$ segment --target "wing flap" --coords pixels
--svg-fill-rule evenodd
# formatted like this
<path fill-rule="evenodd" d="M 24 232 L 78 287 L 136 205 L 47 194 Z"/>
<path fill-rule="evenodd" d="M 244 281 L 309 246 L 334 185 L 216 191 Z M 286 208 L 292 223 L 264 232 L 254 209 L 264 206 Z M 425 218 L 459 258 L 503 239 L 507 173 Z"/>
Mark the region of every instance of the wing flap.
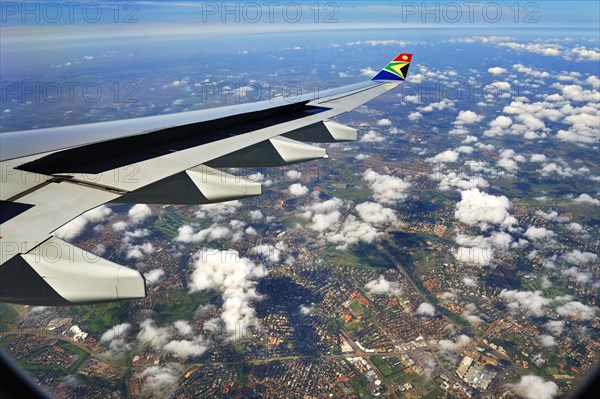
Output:
<path fill-rule="evenodd" d="M 262 188 L 261 184 L 211 168 L 205 165 L 200 165 L 148 185 L 119 197 L 115 202 L 126 203 L 167 204 L 192 205 L 213 203 L 245 198 L 262 194 Z"/>
<path fill-rule="evenodd" d="M 353 141 L 357 140 L 358 130 L 354 128 L 346 126 L 336 122 L 330 121 L 323 121 L 290 132 L 283 135 L 283 136 L 291 139 L 298 140 L 321 143 L 329 143 Z"/>
<path fill-rule="evenodd" d="M 13 257 L 0 268 L 0 300 L 16 303 L 47 305 L 65 305 L 97 303 L 146 297 L 145 280 L 141 273 L 109 261 L 55 237 L 52 237 L 27 253 Z"/>
<path fill-rule="evenodd" d="M 265 166 L 267 167 L 287 165 L 309 161 L 326 157 L 326 150 L 321 148 L 317 147 L 284 137 L 274 137 L 269 139 L 210 161 L 207 164 L 214 167 L 254 167 Z"/>

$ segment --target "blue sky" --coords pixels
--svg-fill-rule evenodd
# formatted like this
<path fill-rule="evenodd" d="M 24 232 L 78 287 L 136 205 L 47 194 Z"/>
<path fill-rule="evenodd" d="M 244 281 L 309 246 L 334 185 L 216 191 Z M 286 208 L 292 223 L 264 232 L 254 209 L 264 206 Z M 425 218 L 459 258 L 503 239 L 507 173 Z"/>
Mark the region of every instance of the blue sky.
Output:
<path fill-rule="evenodd" d="M 318 29 L 328 25 L 328 29 L 336 25 L 347 28 L 346 23 L 356 28 L 360 25 L 374 25 L 401 28 L 428 28 L 432 27 L 452 28 L 485 27 L 490 29 L 507 28 L 556 28 L 599 29 L 600 4 L 596 1 L 468 1 L 315 1 L 294 0 L 262 1 L 203 1 L 199 2 L 154 0 L 116 2 L 112 1 L 73 1 L 74 6 L 69 7 L 60 2 L 1 1 L 2 23 L 4 27 L 28 25 L 49 25 L 54 26 L 80 24 L 92 24 L 97 27 L 117 23 L 119 28 L 125 24 L 186 23 L 214 24 L 224 22 L 228 25 L 241 22 L 247 28 L 261 24 L 281 24 L 293 29 L 293 25 L 306 24 Z"/>

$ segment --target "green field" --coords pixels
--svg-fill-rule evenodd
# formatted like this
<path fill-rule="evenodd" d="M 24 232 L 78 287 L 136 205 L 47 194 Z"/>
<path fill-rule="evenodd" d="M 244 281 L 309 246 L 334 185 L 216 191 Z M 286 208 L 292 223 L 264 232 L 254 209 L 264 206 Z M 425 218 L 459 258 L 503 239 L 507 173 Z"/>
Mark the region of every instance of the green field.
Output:
<path fill-rule="evenodd" d="M 7 326 L 15 322 L 18 316 L 18 314 L 14 308 L 13 305 L 5 303 L 0 303 L 0 331 L 5 331 Z"/>
<path fill-rule="evenodd" d="M 220 296 L 219 292 L 212 290 L 190 294 L 184 291 L 178 291 L 170 292 L 158 298 L 155 303 L 153 309 L 156 313 L 154 318 L 158 324 L 172 323 L 178 320 L 187 319 L 201 305 L 211 303 Z"/>

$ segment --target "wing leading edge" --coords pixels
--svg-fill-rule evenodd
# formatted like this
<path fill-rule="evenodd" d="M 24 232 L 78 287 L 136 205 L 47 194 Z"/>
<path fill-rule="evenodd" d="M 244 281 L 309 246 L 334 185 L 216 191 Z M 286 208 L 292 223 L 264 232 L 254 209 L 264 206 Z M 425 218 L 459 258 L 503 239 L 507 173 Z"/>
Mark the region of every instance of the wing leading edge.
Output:
<path fill-rule="evenodd" d="M 63 305 L 104 302 L 146 297 L 145 279 L 141 273 L 101 258 L 57 238 L 54 231 L 85 212 L 105 203 L 198 204 L 219 202 L 262 194 L 261 184 L 218 170 L 224 167 L 282 166 L 326 157 L 326 150 L 304 142 L 326 143 L 357 140 L 357 130 L 332 121 L 334 117 L 351 110 L 397 86 L 407 75 L 411 54 L 400 54 L 370 81 L 303 96 L 291 104 L 284 99 L 169 115 L 0 134 L 0 149 L 2 172 L 0 207 L 0 301 L 40 305 Z"/>

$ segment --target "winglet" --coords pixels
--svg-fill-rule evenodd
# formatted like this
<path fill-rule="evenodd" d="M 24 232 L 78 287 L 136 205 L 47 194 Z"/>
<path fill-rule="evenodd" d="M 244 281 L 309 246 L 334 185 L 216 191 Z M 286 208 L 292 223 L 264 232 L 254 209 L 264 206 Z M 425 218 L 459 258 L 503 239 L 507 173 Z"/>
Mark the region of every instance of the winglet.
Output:
<path fill-rule="evenodd" d="M 406 78 L 412 57 L 412 54 L 401 53 L 397 56 L 389 63 L 375 76 L 370 80 L 377 81 L 381 80 L 388 81 L 404 81 Z"/>

